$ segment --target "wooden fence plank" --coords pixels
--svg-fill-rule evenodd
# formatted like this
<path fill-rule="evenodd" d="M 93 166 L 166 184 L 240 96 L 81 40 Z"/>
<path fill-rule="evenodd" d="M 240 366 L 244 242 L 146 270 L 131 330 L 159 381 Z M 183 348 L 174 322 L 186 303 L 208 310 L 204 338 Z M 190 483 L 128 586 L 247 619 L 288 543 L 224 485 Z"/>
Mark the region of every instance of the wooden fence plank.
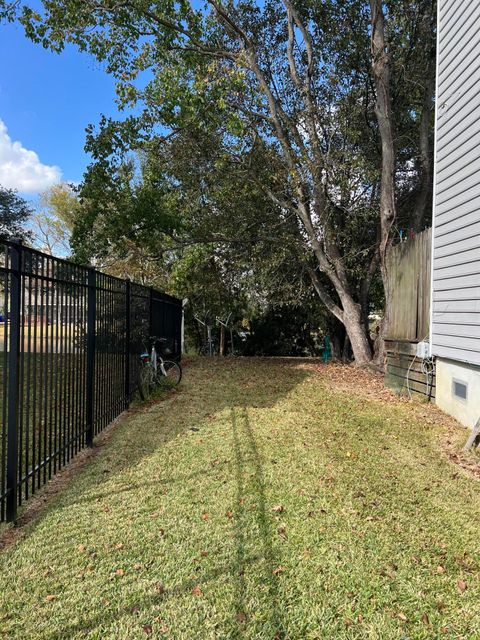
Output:
<path fill-rule="evenodd" d="M 431 228 L 393 247 L 388 257 L 387 268 L 392 293 L 392 302 L 390 322 L 386 329 L 386 335 L 389 339 L 419 341 L 428 337 L 429 331 L 430 303 L 430 272 L 431 250 Z"/>

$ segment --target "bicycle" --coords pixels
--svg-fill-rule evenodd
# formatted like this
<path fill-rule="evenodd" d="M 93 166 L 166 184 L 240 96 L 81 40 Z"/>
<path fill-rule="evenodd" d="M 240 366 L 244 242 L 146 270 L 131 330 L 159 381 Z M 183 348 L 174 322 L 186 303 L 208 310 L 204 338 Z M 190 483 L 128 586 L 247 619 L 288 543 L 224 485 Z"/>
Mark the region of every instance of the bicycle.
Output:
<path fill-rule="evenodd" d="M 163 359 L 159 353 L 157 353 L 156 344 L 168 342 L 166 338 L 159 338 L 155 336 L 150 336 L 151 349 L 150 354 L 146 349 L 140 356 L 141 363 L 138 381 L 138 387 L 140 396 L 142 400 L 147 400 L 155 387 L 160 384 L 167 381 L 169 385 L 176 386 L 180 383 L 182 376 L 182 370 L 180 365 L 176 362 Z"/>

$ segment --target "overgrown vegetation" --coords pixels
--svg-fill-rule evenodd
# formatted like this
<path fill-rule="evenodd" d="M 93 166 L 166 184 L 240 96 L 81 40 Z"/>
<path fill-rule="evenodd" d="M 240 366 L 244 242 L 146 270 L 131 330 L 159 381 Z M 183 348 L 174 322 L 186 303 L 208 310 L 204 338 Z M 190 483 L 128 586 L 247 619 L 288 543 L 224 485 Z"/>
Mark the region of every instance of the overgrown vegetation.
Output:
<path fill-rule="evenodd" d="M 480 635 L 479 599 L 478 482 L 450 463 L 440 448 L 444 432 L 434 408 L 393 400 L 369 374 L 342 367 L 328 367 L 264 360 L 202 360 L 189 363 L 181 390 L 142 411 L 133 411 L 115 428 L 111 440 L 96 458 L 25 532 L 23 538 L 0 554 L 0 634 L 6 638 L 103 638 L 224 638 L 387 639 L 475 638 Z M 465 436 L 463 429 L 448 434 L 457 447 Z"/>

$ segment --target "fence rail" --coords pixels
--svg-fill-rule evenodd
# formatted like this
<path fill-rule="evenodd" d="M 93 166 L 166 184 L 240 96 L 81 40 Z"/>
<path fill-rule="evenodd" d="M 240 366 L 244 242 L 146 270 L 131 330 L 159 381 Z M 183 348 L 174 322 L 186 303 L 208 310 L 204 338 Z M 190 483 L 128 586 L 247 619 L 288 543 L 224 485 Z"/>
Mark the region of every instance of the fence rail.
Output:
<path fill-rule="evenodd" d="M 19 243 L 0 239 L 0 521 L 16 519 L 17 509 L 83 448 L 92 445 L 93 438 L 127 407 L 137 387 L 140 353 L 150 334 L 167 338 L 165 348 L 170 358 L 180 359 L 181 353 L 182 304 L 180 300 L 150 288 L 25 247 Z"/>

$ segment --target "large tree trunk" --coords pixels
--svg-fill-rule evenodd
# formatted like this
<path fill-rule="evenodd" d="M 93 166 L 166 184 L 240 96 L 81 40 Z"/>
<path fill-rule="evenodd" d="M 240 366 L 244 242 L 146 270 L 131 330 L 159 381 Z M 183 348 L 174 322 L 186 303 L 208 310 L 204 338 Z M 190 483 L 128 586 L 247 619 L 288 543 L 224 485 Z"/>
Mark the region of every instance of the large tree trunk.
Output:
<path fill-rule="evenodd" d="M 384 357 L 384 331 L 387 326 L 391 303 L 391 294 L 389 286 L 387 257 L 392 241 L 390 232 L 396 217 L 395 185 L 396 155 L 394 141 L 394 127 L 391 94 L 391 75 L 390 58 L 385 37 L 385 27 L 382 0 L 370 0 L 372 32 L 371 38 L 372 56 L 372 70 L 376 93 L 375 113 L 379 127 L 381 143 L 381 176 L 380 199 L 380 233 L 379 254 L 380 266 L 385 296 L 385 315 L 379 336 L 379 342 L 376 346 L 376 363 L 383 367 Z"/>
<path fill-rule="evenodd" d="M 370 344 L 363 320 L 363 316 L 360 305 L 353 302 L 344 303 L 344 320 L 343 320 L 353 353 L 356 365 L 360 366 L 364 366 L 370 363 L 372 359 L 372 352 Z"/>
<path fill-rule="evenodd" d="M 372 351 L 363 319 L 361 305 L 355 301 L 350 293 L 336 280 L 336 288 L 341 306 L 337 305 L 325 289 L 317 271 L 313 269 L 310 274 L 314 287 L 321 300 L 327 308 L 344 326 L 349 338 L 355 361 L 356 366 L 365 366 L 372 361 Z"/>

